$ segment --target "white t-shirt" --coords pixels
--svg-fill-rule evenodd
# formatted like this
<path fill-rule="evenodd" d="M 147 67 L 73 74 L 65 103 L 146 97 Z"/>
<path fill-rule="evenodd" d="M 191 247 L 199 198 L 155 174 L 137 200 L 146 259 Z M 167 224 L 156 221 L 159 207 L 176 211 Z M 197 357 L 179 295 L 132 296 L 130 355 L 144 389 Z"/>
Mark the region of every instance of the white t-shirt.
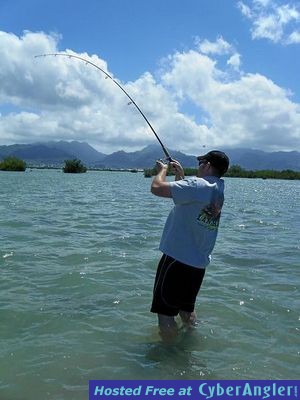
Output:
<path fill-rule="evenodd" d="M 166 222 L 159 247 L 162 252 L 185 264 L 200 268 L 204 268 L 209 264 L 211 257 L 211 253 L 214 247 L 217 235 L 221 212 L 224 199 L 224 181 L 218 177 L 210 176 L 209 177 L 201 178 L 194 177 L 178 181 L 170 182 L 171 192 L 175 206 L 171 211 Z"/>

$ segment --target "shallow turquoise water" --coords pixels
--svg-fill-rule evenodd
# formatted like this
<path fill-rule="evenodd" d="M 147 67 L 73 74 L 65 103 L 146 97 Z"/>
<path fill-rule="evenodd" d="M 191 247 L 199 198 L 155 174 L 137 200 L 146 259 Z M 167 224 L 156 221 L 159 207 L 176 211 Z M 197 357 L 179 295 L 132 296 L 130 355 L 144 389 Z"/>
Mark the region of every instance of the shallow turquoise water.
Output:
<path fill-rule="evenodd" d="M 63 174 L 59 171 L 34 170 L 23 173 L 0 173 L 0 270 L 1 274 L 0 307 L 0 400 L 28 400 L 33 398 L 74 400 L 87 398 L 88 379 L 297 379 L 300 375 L 300 339 L 299 261 L 300 257 L 300 181 L 226 179 L 226 201 L 217 245 L 197 302 L 199 325 L 193 332 L 182 332 L 176 345 L 168 346 L 160 342 L 156 326 L 156 317 L 149 312 L 156 265 L 160 256 L 157 248 L 164 223 L 172 204 L 170 200 L 156 198 L 149 193 L 150 181 L 141 174 L 104 172 L 90 172 L 80 175 Z"/>

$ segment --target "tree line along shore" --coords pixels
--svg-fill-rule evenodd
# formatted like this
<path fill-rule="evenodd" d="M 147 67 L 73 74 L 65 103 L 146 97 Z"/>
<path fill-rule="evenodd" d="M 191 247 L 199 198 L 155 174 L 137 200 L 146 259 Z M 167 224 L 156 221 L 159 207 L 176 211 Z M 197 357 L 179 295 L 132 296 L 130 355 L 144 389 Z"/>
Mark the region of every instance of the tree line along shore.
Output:
<path fill-rule="evenodd" d="M 239 178 L 249 178 L 272 179 L 281 179 L 300 180 L 300 172 L 291 170 L 284 170 L 280 171 L 274 170 L 248 170 L 244 169 L 238 165 L 232 165 L 228 170 L 224 177 Z M 184 168 L 185 176 L 194 176 L 198 173 L 196 168 Z M 156 174 L 155 167 L 151 169 L 144 169 L 144 177 L 151 177 Z M 168 175 L 173 175 L 169 170 Z"/>
<path fill-rule="evenodd" d="M 232 165 L 224 176 L 226 177 L 249 178 L 272 179 L 277 179 L 300 180 L 300 172 L 291 170 L 289 169 L 280 171 L 274 170 L 248 170 L 244 169 L 238 165 Z M 81 160 L 75 159 L 70 160 L 66 160 L 62 170 L 66 173 L 84 173 L 88 170 L 115 171 L 121 171 L 138 172 L 143 171 L 145 177 L 151 177 L 157 174 L 155 167 L 142 170 L 138 169 L 124 169 L 102 168 L 101 169 L 95 168 L 88 168 L 82 164 Z M 8 157 L 1 161 L 0 162 L 0 171 L 25 171 L 27 167 L 26 162 L 15 157 Z M 197 168 L 184 168 L 185 176 L 195 176 L 197 172 Z M 168 170 L 168 175 L 172 175 L 172 171 Z M 40 167 L 40 169 L 44 169 L 50 167 Z M 57 167 L 54 169 L 62 169 Z M 34 168 L 31 165 L 30 168 Z"/>

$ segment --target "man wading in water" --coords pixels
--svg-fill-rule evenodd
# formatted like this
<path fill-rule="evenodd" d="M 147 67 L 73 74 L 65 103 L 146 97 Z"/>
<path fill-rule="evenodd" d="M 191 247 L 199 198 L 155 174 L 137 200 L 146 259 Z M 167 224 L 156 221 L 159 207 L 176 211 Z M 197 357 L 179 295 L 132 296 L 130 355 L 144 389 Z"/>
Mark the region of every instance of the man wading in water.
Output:
<path fill-rule="evenodd" d="M 210 261 L 212 251 L 215 245 L 224 197 L 224 182 L 221 178 L 227 171 L 229 164 L 229 160 L 226 154 L 220 151 L 211 151 L 204 155 L 197 157 L 199 164 L 197 176 L 185 179 L 183 168 L 177 160 L 170 163 L 175 173 L 175 181 L 167 183 L 166 178 L 168 166 L 160 161 L 156 163 L 157 173 L 152 182 L 151 191 L 154 195 L 173 199 L 175 205 L 167 219 L 162 236 L 159 249 L 164 253 L 158 265 L 154 287 L 151 311 L 158 314 L 158 321 L 161 335 L 163 339 L 170 339 L 176 337 L 178 328 L 174 317 L 179 314 L 183 323 L 188 327 L 196 324 L 196 316 L 194 309 L 196 297 L 200 289 L 206 268 Z"/>

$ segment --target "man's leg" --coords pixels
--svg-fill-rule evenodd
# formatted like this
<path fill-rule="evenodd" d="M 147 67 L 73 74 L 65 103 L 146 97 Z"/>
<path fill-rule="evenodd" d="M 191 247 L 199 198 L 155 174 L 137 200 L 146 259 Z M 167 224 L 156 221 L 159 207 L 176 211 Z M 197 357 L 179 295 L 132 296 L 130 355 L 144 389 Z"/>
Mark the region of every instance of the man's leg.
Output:
<path fill-rule="evenodd" d="M 196 326 L 197 322 L 197 317 L 195 311 L 191 312 L 181 311 L 179 311 L 179 314 L 184 325 L 188 327 L 191 327 Z"/>
<path fill-rule="evenodd" d="M 177 337 L 178 331 L 178 327 L 174 318 L 175 317 L 158 314 L 158 320 L 160 331 L 160 335 L 164 341 L 169 342 L 173 340 Z"/>

